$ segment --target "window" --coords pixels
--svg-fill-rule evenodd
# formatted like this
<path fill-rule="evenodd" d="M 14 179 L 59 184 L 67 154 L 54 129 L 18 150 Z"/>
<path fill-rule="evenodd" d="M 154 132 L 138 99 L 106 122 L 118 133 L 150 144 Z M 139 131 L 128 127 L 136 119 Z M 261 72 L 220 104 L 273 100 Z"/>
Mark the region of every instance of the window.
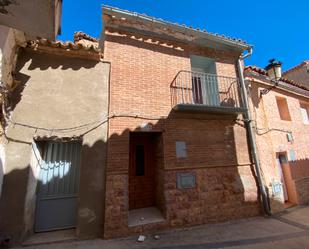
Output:
<path fill-rule="evenodd" d="M 291 117 L 289 111 L 287 102 L 286 98 L 280 97 L 276 97 L 276 100 L 278 108 L 279 113 L 281 120 L 291 121 Z"/>
<path fill-rule="evenodd" d="M 304 124 L 309 124 L 309 104 L 304 103 L 300 103 L 300 108 L 302 119 Z"/>

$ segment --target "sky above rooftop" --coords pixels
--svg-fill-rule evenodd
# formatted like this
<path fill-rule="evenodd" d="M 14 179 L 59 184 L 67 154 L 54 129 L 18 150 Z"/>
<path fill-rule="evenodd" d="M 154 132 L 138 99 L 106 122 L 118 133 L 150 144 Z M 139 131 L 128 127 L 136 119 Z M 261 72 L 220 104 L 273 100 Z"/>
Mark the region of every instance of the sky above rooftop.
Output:
<path fill-rule="evenodd" d="M 294 0 L 296 1 L 284 0 L 279 1 L 263 0 L 252 1 L 244 0 L 237 0 L 233 1 L 229 0 L 214 1 L 202 0 L 127 0 L 91 0 L 87 1 L 81 0 L 63 0 L 62 25 L 62 34 L 57 38 L 61 40 L 73 40 L 73 35 L 75 31 L 82 31 L 94 37 L 99 37 L 102 25 L 101 20 L 101 8 L 102 4 L 108 5 L 135 12 L 142 13 L 169 21 L 187 25 L 196 28 L 205 29 L 208 31 L 228 36 L 242 39 L 254 46 L 253 54 L 250 58 L 246 59 L 246 65 L 256 65 L 260 67 L 265 67 L 271 58 L 275 58 L 283 62 L 283 69 L 285 70 L 292 67 L 309 58 L 309 0 Z"/>

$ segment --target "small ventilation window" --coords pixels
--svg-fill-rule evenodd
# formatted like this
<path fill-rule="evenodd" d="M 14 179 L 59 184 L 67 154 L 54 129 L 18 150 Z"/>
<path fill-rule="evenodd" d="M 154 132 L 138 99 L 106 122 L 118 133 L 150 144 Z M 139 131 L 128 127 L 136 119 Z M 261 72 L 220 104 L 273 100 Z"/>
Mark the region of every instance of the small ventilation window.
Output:
<path fill-rule="evenodd" d="M 276 97 L 276 100 L 278 108 L 279 113 L 281 120 L 291 121 L 291 117 L 289 111 L 287 102 L 286 98 L 280 97 Z"/>

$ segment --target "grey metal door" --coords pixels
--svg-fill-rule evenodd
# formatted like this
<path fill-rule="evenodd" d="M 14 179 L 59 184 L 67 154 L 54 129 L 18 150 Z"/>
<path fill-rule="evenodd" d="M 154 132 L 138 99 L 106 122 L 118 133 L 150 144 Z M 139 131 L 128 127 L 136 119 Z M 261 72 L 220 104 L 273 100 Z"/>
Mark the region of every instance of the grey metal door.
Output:
<path fill-rule="evenodd" d="M 79 185 L 80 167 L 80 163 L 81 141 L 74 141 L 72 142 L 46 142 L 43 151 L 43 160 L 40 165 L 40 169 L 37 193 L 37 201 L 35 225 L 35 231 L 38 232 L 54 230 L 59 229 L 72 228 L 76 226 L 76 221 L 77 201 Z"/>

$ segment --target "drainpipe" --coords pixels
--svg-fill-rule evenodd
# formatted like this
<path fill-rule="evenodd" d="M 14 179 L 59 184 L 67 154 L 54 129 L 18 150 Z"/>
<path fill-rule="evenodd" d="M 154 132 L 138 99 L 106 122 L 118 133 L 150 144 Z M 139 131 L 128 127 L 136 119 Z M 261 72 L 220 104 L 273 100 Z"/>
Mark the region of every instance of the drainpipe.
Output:
<path fill-rule="evenodd" d="M 245 83 L 244 76 L 243 72 L 244 72 L 242 61 L 244 61 L 245 58 L 249 57 L 252 53 L 252 47 L 250 47 L 247 54 L 243 55 L 240 56 L 238 60 L 238 68 L 240 80 L 241 89 L 243 98 L 242 98 L 244 106 L 246 110 L 244 114 L 245 118 L 245 122 L 246 128 L 248 133 L 249 143 L 251 154 L 253 160 L 257 178 L 259 191 L 260 191 L 261 199 L 262 199 L 263 209 L 265 214 L 270 216 L 271 214 L 268 198 L 268 196 L 266 192 L 265 187 L 262 180 L 260 167 L 260 163 L 257 152 L 257 149 L 255 137 L 253 129 L 252 124 L 251 114 L 249 109 L 247 89 Z"/>

